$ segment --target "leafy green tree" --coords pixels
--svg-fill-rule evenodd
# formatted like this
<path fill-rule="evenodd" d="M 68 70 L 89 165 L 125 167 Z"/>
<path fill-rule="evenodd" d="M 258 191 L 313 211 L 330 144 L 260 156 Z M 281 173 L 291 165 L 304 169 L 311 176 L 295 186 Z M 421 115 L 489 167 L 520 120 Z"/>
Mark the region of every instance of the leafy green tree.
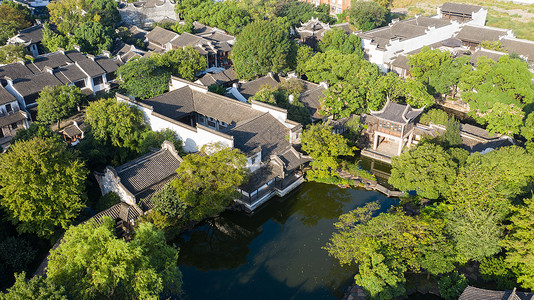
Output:
<path fill-rule="evenodd" d="M 31 57 L 27 51 L 20 45 L 19 45 L 9 44 L 11 45 L 7 45 L 0 47 L 0 63 L 4 64 L 8 64 L 16 62 L 21 59 L 23 60 L 27 58 Z"/>
<path fill-rule="evenodd" d="M 176 3 L 175 10 L 180 17 L 187 22 L 197 21 L 204 24 L 222 29 L 232 34 L 237 34 L 248 24 L 253 20 L 249 12 L 251 11 L 244 8 L 245 2 L 232 1 L 216 2 L 212 0 L 183 0 Z"/>
<path fill-rule="evenodd" d="M 333 115 L 334 119 L 347 117 L 355 113 L 359 113 L 363 111 L 365 107 L 365 94 L 360 94 L 359 90 L 349 83 L 345 82 L 339 82 L 332 85 L 324 92 L 324 96 L 320 98 L 321 106 L 319 112 L 323 115 Z"/>
<path fill-rule="evenodd" d="M 309 59 L 313 57 L 314 53 L 312 48 L 306 45 L 299 45 L 297 52 L 296 61 L 296 72 L 300 75 L 302 75 L 304 71 L 305 66 Z"/>
<path fill-rule="evenodd" d="M 50 16 L 50 21 L 56 25 L 59 32 L 65 35 L 74 32 L 74 30 L 84 22 L 90 19 L 90 15 L 82 13 L 89 11 L 90 7 L 90 1 L 86 0 L 66 0 L 64 1 L 60 1 L 52 2 L 47 6 Z"/>
<path fill-rule="evenodd" d="M 441 297 L 445 299 L 457 299 L 462 293 L 468 285 L 468 281 L 463 274 L 460 274 L 456 271 L 452 273 L 439 279 L 438 284 L 439 289 Z"/>
<path fill-rule="evenodd" d="M 59 129 L 61 119 L 70 116 L 82 102 L 84 97 L 79 88 L 75 86 L 56 86 L 58 87 L 46 86 L 39 94 L 39 98 L 37 99 L 38 109 L 38 120 L 47 124 L 50 124 L 56 122 Z"/>
<path fill-rule="evenodd" d="M 206 69 L 207 65 L 206 59 L 190 46 L 189 46 L 182 49 L 174 50 L 155 56 L 154 59 L 158 65 L 170 71 L 172 75 L 191 81 L 196 80 L 198 73 Z"/>
<path fill-rule="evenodd" d="M 360 30 L 366 31 L 386 25 L 387 21 L 388 14 L 388 10 L 382 7 L 375 2 L 371 1 L 364 1 L 358 0 L 352 2 L 351 7 L 348 12 L 348 21 L 354 26 Z"/>
<path fill-rule="evenodd" d="M 518 274 L 517 280 L 523 288 L 534 290 L 534 259 L 532 256 L 534 249 L 534 198 L 524 199 L 524 205 L 516 206 L 512 207 L 513 214 L 510 219 L 511 223 L 507 228 L 511 231 L 504 240 L 503 245 L 506 249 L 506 263 L 511 266 Z"/>
<path fill-rule="evenodd" d="M 392 159 L 392 165 L 391 176 L 388 181 L 393 186 L 403 191 L 416 190 L 420 196 L 431 199 L 436 199 L 448 192 L 450 184 L 453 184 L 456 177 L 457 164 L 452 160 L 450 155 L 440 146 L 429 143 L 425 143 L 409 150 Z"/>
<path fill-rule="evenodd" d="M 394 0 L 373 0 L 377 3 L 382 7 L 386 9 L 387 9 L 392 5 L 393 1 Z"/>
<path fill-rule="evenodd" d="M 172 129 L 165 129 L 163 130 L 154 132 L 150 130 L 146 130 L 142 132 L 139 138 L 139 145 L 137 151 L 140 155 L 145 154 L 151 151 L 151 148 L 161 148 L 162 142 L 167 141 L 172 142 L 175 148 L 179 155 L 183 155 L 185 153 L 183 150 L 183 143 Z"/>
<path fill-rule="evenodd" d="M 160 67 L 155 60 L 148 58 L 140 58 L 129 61 L 118 69 L 117 73 L 120 79 L 119 87 L 125 90 L 130 95 L 143 99 L 154 97 L 167 91 L 171 73 L 169 70 Z"/>
<path fill-rule="evenodd" d="M 3 1 L 0 5 L 0 15 L 3 17 L 0 21 L 0 44 L 4 45 L 10 37 L 14 36 L 19 30 L 32 26 L 33 21 L 31 15 L 31 11 L 27 8 L 23 6 L 12 1 Z"/>
<path fill-rule="evenodd" d="M 142 112 L 126 103 L 120 102 L 112 98 L 107 99 L 102 99 L 91 103 L 87 109 L 85 122 L 90 126 L 91 132 L 95 139 L 104 143 L 108 143 L 116 147 L 136 149 L 138 141 L 138 134 L 143 131 L 145 127 Z"/>
<path fill-rule="evenodd" d="M 499 222 L 500 217 L 490 210 L 484 210 L 474 207 L 465 207 L 467 208 L 455 209 L 447 214 L 447 230 L 451 235 L 460 261 L 465 262 L 472 260 L 480 261 L 484 258 L 498 253 L 501 249 L 499 243 L 503 234 L 503 229 Z"/>
<path fill-rule="evenodd" d="M 175 189 L 179 199 L 190 208 L 189 216 L 191 220 L 199 221 L 207 217 L 213 216 L 223 211 L 230 203 L 234 198 L 237 192 L 236 188 L 242 184 L 247 180 L 246 157 L 238 151 L 240 150 L 224 147 L 215 143 L 215 145 L 204 146 L 200 151 L 213 154 L 203 156 L 192 154 L 185 156 L 177 171 L 181 176 L 170 183 Z"/>
<path fill-rule="evenodd" d="M 263 21 L 256 21 L 243 28 L 242 32 L 236 37 L 236 42 L 231 54 L 231 58 L 233 62 L 236 72 L 241 79 L 252 79 L 266 74 L 269 72 L 277 73 L 284 70 L 288 70 L 290 63 L 291 51 L 296 51 L 289 36 L 289 30 L 281 22 Z"/>
<path fill-rule="evenodd" d="M 151 198 L 151 202 L 154 204 L 155 210 L 172 218 L 187 218 L 187 212 L 188 206 L 178 197 L 177 192 L 171 185 L 166 185 Z"/>
<path fill-rule="evenodd" d="M 114 192 L 108 192 L 100 198 L 95 206 L 96 211 L 103 211 L 121 202 L 121 200 L 118 194 Z"/>
<path fill-rule="evenodd" d="M 313 180 L 328 178 L 337 175 L 335 175 L 340 163 L 339 156 L 350 156 L 354 155 L 353 148 L 349 146 L 347 139 L 340 135 L 332 133 L 333 129 L 328 123 L 310 125 L 303 133 L 301 137 L 302 150 L 309 154 L 313 159 L 311 165 L 314 170 L 308 171 L 307 176 Z"/>
<path fill-rule="evenodd" d="M 419 122 L 423 124 L 429 125 L 431 121 L 434 124 L 445 125 L 446 127 L 448 120 L 449 122 L 449 117 L 447 113 L 445 111 L 438 109 L 430 109 L 430 110 L 422 114 Z"/>
<path fill-rule="evenodd" d="M 298 27 L 302 23 L 306 22 L 315 16 L 315 9 L 314 5 L 310 3 L 304 2 L 290 1 L 292 2 L 288 2 L 281 4 L 276 13 L 278 17 L 285 17 L 290 23 L 292 27 Z"/>
<path fill-rule="evenodd" d="M 22 300 L 26 299 L 43 300 L 66 300 L 68 299 L 63 286 L 53 284 L 50 280 L 45 277 L 39 276 L 35 276 L 27 281 L 25 271 L 19 274 L 15 274 L 15 278 L 16 280 L 14 284 L 11 288 L 7 289 L 7 293 L 0 293 L 0 300 Z"/>
<path fill-rule="evenodd" d="M 221 95 L 226 95 L 227 91 L 227 88 L 222 85 L 218 84 L 213 84 L 209 86 L 208 87 L 208 91 Z"/>
<path fill-rule="evenodd" d="M 324 52 L 331 50 L 339 50 L 343 54 L 352 54 L 363 55 L 362 49 L 361 42 L 360 38 L 355 35 L 351 34 L 347 35 L 347 34 L 342 28 L 338 27 L 334 27 L 326 32 L 323 37 L 319 42 L 319 51 Z"/>
<path fill-rule="evenodd" d="M 436 49 L 431 50 L 428 46 L 424 46 L 420 52 L 413 55 L 408 56 L 409 63 L 411 66 L 410 72 L 413 77 L 427 86 L 429 93 L 433 94 L 437 93 L 442 94 L 448 94 L 452 88 L 456 89 L 456 85 L 458 84 L 460 75 L 465 70 L 464 67 L 467 63 L 467 58 L 461 58 L 454 60 L 449 52 Z"/>
<path fill-rule="evenodd" d="M 447 121 L 446 126 L 446 130 L 443 136 L 444 139 L 448 146 L 452 147 L 461 145 L 462 143 L 462 139 L 460 133 L 460 128 L 459 123 L 454 119 L 456 118 L 452 117 Z"/>
<path fill-rule="evenodd" d="M 91 2 L 91 7 L 89 11 L 89 14 L 94 21 L 99 22 L 102 26 L 106 27 L 110 27 L 114 28 L 121 20 L 120 12 L 117 9 L 118 2 L 111 0 L 95 0 Z"/>
<path fill-rule="evenodd" d="M 106 217 L 102 225 L 97 226 L 92 222 L 69 228 L 66 232 L 62 242 L 57 249 L 51 251 L 47 272 L 47 276 L 51 282 L 64 287 L 69 294 L 78 299 L 129 298 L 157 299 L 161 295 L 176 295 L 181 289 L 182 277 L 177 265 L 178 250 L 166 244 L 163 233 L 157 230 L 149 223 L 140 224 L 136 232 L 135 238 L 129 243 L 114 236 L 114 221 Z"/>
<path fill-rule="evenodd" d="M 65 145 L 50 139 L 34 138 L 28 141 L 18 141 L 11 145 L 9 152 L 0 156 L 0 193 L 2 197 L 0 204 L 6 212 L 8 219 L 16 225 L 19 232 L 31 232 L 44 237 L 50 237 L 57 228 L 66 228 L 78 215 L 84 207 L 83 201 L 84 195 L 84 185 L 87 173 L 84 165 L 74 153 L 67 149 Z"/>
<path fill-rule="evenodd" d="M 493 105 L 493 107 L 484 115 L 483 119 L 487 122 L 487 128 L 492 134 L 496 133 L 510 135 L 519 134 L 523 125 L 524 112 L 521 109 L 521 108 L 513 104 L 507 104 L 498 102 Z"/>
<path fill-rule="evenodd" d="M 522 109 L 526 105 L 534 102 L 534 85 L 531 81 L 534 75 L 528 70 L 528 66 L 524 61 L 506 56 L 502 56 L 497 63 L 484 57 L 479 58 L 476 68 L 464 73 L 460 78 L 460 87 L 466 91 L 462 93 L 462 99 L 470 104 L 470 114 L 479 121 L 484 122 L 484 118 L 487 112 L 491 110 L 496 103 L 501 103 L 496 112 L 504 110 L 503 104 L 509 105 L 512 104 Z M 517 119 L 514 112 L 513 121 L 514 127 Z"/>
<path fill-rule="evenodd" d="M 502 52 L 506 52 L 506 50 L 504 46 L 498 41 L 492 41 L 486 40 L 481 42 L 480 41 L 479 47 L 486 49 L 491 50 Z"/>
<path fill-rule="evenodd" d="M 479 267 L 479 271 L 482 278 L 486 281 L 494 281 L 497 285 L 497 289 L 501 290 L 512 289 L 517 286 L 517 282 L 516 277 L 513 270 L 513 266 L 506 262 L 505 258 L 501 256 L 495 257 L 488 257 L 482 260 Z"/>
<path fill-rule="evenodd" d="M 43 36 L 42 43 L 45 49 L 49 52 L 54 52 L 61 48 L 67 50 L 73 50 L 75 45 L 79 45 L 79 42 L 74 35 L 64 36 L 63 34 L 59 34 L 53 31 L 50 27 L 48 23 L 45 23 L 43 30 Z"/>
<path fill-rule="evenodd" d="M 524 121 L 524 125 L 521 128 L 521 134 L 525 139 L 530 140 L 534 139 L 534 113 L 531 113 L 527 115 Z"/>
<path fill-rule="evenodd" d="M 382 214 L 370 219 L 370 210 L 364 208 L 355 214 L 352 212 L 340 217 L 341 222 L 334 224 L 339 231 L 334 233 L 330 241 L 325 248 L 329 254 L 339 260 L 341 265 L 358 266 L 358 272 L 355 278 L 356 284 L 360 285 L 369 292 L 371 297 L 383 298 L 388 299 L 405 294 L 405 284 L 404 271 L 420 271 L 421 261 L 438 273 L 444 270 L 451 270 L 450 266 L 443 268 L 435 268 L 435 264 L 429 263 L 430 258 L 445 257 L 450 254 L 444 252 L 442 248 L 444 236 L 443 226 L 429 219 L 425 220 L 407 216 L 401 212 Z"/>
<path fill-rule="evenodd" d="M 81 51 L 97 55 L 98 54 L 105 50 L 110 50 L 112 46 L 113 42 L 111 35 L 110 30 L 99 23 L 93 21 L 89 21 L 83 23 L 78 27 L 74 30 L 74 37 L 80 42 Z"/>
<path fill-rule="evenodd" d="M 55 132 L 51 130 L 49 126 L 39 121 L 36 121 L 31 123 L 29 127 L 25 129 L 18 130 L 15 136 L 12 141 L 12 143 L 20 140 L 25 141 L 31 140 L 35 137 L 50 139 L 49 138 L 55 139 L 58 141 L 62 141 L 61 136 Z"/>

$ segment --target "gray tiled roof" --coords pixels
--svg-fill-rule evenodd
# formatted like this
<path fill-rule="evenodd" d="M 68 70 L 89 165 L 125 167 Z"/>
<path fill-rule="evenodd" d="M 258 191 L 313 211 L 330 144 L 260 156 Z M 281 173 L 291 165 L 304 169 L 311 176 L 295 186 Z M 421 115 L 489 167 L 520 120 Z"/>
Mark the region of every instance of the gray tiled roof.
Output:
<path fill-rule="evenodd" d="M 216 73 L 208 73 L 206 74 L 201 78 L 198 80 L 205 86 L 209 86 L 213 84 L 220 84 L 222 85 L 237 80 L 237 76 L 234 69 L 232 68 Z"/>
<path fill-rule="evenodd" d="M 277 177 L 283 177 L 284 174 L 280 172 L 279 168 L 273 167 L 273 164 L 266 164 L 251 174 L 248 181 L 240 187 L 240 189 L 249 193 L 253 192 L 271 180 Z"/>
<path fill-rule="evenodd" d="M 484 56 L 495 61 L 498 61 L 501 56 L 505 55 L 505 53 L 495 52 L 497 51 L 491 51 L 483 49 L 481 49 L 472 53 L 470 62 L 476 65 L 478 61 L 478 59 L 482 56 Z"/>
<path fill-rule="evenodd" d="M 289 129 L 281 123 L 273 116 L 269 113 L 263 113 L 262 115 L 242 123 L 226 132 L 228 134 L 234 137 L 234 146 L 245 153 L 248 153 L 261 146 L 262 151 L 262 160 L 266 160 L 272 155 L 277 155 L 283 153 L 291 147 L 290 143 L 286 139 L 286 137 L 289 133 Z"/>
<path fill-rule="evenodd" d="M 107 57 L 99 56 L 100 57 L 95 57 L 95 62 L 107 73 L 112 73 L 116 71 L 117 71 L 118 67 L 119 67 L 117 63 L 111 59 Z"/>
<path fill-rule="evenodd" d="M 171 44 L 176 47 L 180 47 L 193 46 L 200 42 L 205 42 L 205 41 L 202 37 L 198 36 L 185 32 L 178 37 L 173 40 L 172 40 Z"/>
<path fill-rule="evenodd" d="M 106 73 L 104 69 L 98 65 L 95 61 L 89 58 L 86 58 L 86 59 L 78 61 L 76 63 L 80 68 L 83 71 L 91 77 L 93 77 L 104 74 Z"/>
<path fill-rule="evenodd" d="M 175 38 L 179 36 L 177 33 L 167 30 L 158 26 L 157 26 L 148 33 L 146 34 L 146 38 L 147 38 L 149 42 L 153 42 L 160 46 L 164 46 L 166 43 L 170 42 Z"/>
<path fill-rule="evenodd" d="M 78 81 L 87 77 L 87 76 L 78 66 L 74 64 L 71 64 L 66 66 L 58 68 L 58 73 L 62 74 L 67 78 L 69 82 L 74 82 Z"/>
<path fill-rule="evenodd" d="M 283 153 L 279 155 L 279 157 L 282 161 L 284 163 L 285 171 L 286 169 L 288 173 L 305 163 L 310 161 L 311 159 L 307 157 L 304 157 L 293 148 L 292 147 Z"/>
<path fill-rule="evenodd" d="M 170 118 L 177 120 L 191 113 L 195 110 L 194 105 L 192 91 L 189 87 L 185 87 L 175 90 L 159 95 L 155 97 L 141 101 L 153 107 L 154 111 Z"/>
<path fill-rule="evenodd" d="M 507 49 L 508 53 L 514 53 L 527 57 L 529 62 L 534 62 L 534 42 L 525 40 L 513 39 L 505 38 L 500 40 L 500 43 Z"/>
<path fill-rule="evenodd" d="M 500 37 L 507 35 L 507 30 L 494 28 L 484 27 L 477 26 L 465 25 L 455 37 L 463 41 L 475 42 L 479 43 L 483 41 L 498 41 Z"/>
<path fill-rule="evenodd" d="M 72 61 L 68 56 L 60 52 L 53 52 L 55 53 L 51 53 L 40 56 L 35 59 L 32 64 L 37 70 L 42 71 L 43 71 L 45 67 L 55 68 L 66 65 L 67 63 L 71 63 Z"/>
<path fill-rule="evenodd" d="M 235 39 L 235 37 L 227 34 L 222 33 L 217 31 L 215 31 L 211 32 L 202 34 L 196 33 L 198 35 L 204 38 L 215 41 L 220 42 L 227 42 Z"/>
<path fill-rule="evenodd" d="M 442 12 L 458 13 L 463 14 L 469 14 L 469 15 L 475 12 L 477 12 L 482 8 L 481 6 L 464 4 L 457 3 L 445 2 L 440 8 Z"/>
<path fill-rule="evenodd" d="M 86 58 L 85 54 L 76 50 L 69 50 L 71 51 L 66 51 L 65 54 L 70 60 L 74 62 L 86 59 Z"/>
<path fill-rule="evenodd" d="M 193 26 L 195 33 L 195 34 L 199 34 L 208 33 L 212 31 L 213 31 L 213 27 L 210 27 L 196 21 L 193 22 Z"/>
<path fill-rule="evenodd" d="M 11 63 L 13 64 L 3 65 L 5 66 L 0 66 L 0 79 L 1 79 L 5 76 L 10 78 L 14 80 L 15 79 L 30 76 L 34 74 L 27 66 L 21 63 Z"/>
<path fill-rule="evenodd" d="M 44 25 L 40 24 L 39 25 L 33 26 L 19 31 L 18 36 L 17 34 L 18 38 L 19 38 L 25 42 L 29 42 L 36 43 L 41 42 L 41 41 L 43 37 L 43 26 Z"/>
<path fill-rule="evenodd" d="M 194 111 L 203 115 L 231 124 L 250 119 L 262 113 L 252 109 L 249 105 L 236 100 L 225 97 L 212 93 L 206 93 L 195 91 L 188 87 L 184 87 L 143 101 L 142 102 L 154 107 L 154 111 L 168 117 L 176 120 Z"/>
<path fill-rule="evenodd" d="M 16 101 L 16 98 L 10 93 L 0 84 L 0 105 L 2 105 Z"/>
<path fill-rule="evenodd" d="M 133 194 L 137 196 L 153 186 L 158 184 L 172 176 L 176 176 L 176 169 L 180 166 L 180 162 L 168 149 L 160 149 L 162 150 L 145 155 L 119 167 L 116 170 L 120 179 L 122 184 Z"/>
<path fill-rule="evenodd" d="M 13 86 L 23 97 L 38 93 L 46 86 L 59 86 L 63 84 L 56 76 L 48 72 L 42 72 L 29 77 L 19 79 L 14 82 Z"/>
<path fill-rule="evenodd" d="M 280 82 L 269 75 L 267 75 L 256 79 L 242 84 L 239 88 L 239 92 L 247 99 L 255 95 L 263 86 L 268 85 L 272 87 L 277 87 L 279 83 Z"/>
<path fill-rule="evenodd" d="M 534 298 L 534 294 L 530 293 L 518 292 L 514 289 L 515 290 L 497 291 L 489 290 L 478 288 L 472 286 L 468 286 L 459 297 L 459 300 L 530 300 Z"/>
<path fill-rule="evenodd" d="M 143 213 L 139 211 L 134 207 L 127 204 L 128 203 L 121 202 L 103 211 L 98 213 L 91 218 L 97 225 L 103 224 L 103 217 L 109 217 L 114 220 L 121 219 L 128 222 L 131 220 L 135 220 Z"/>
<path fill-rule="evenodd" d="M 63 129 L 62 132 L 64 132 L 67 136 L 72 137 L 79 135 L 82 135 L 83 133 L 75 124 L 71 124 Z"/>
<path fill-rule="evenodd" d="M 3 117 L 0 117 L 0 127 L 2 127 L 21 121 L 26 119 L 26 117 L 22 111 L 20 110 L 16 112 Z"/>
<path fill-rule="evenodd" d="M 359 33 L 358 36 L 362 38 L 371 39 L 374 44 L 377 44 L 378 49 L 385 49 L 386 45 L 393 39 L 405 40 L 424 35 L 429 26 L 432 26 L 437 28 L 450 25 L 450 21 L 421 16 L 418 17 L 396 22 L 392 24 L 365 32 Z"/>
<path fill-rule="evenodd" d="M 388 100 L 384 106 L 380 111 L 371 111 L 371 115 L 375 116 L 375 117 L 379 118 L 398 123 L 405 124 L 414 119 L 424 110 L 422 109 L 414 109 L 408 105 L 405 105 L 392 102 Z"/>
<path fill-rule="evenodd" d="M 300 100 L 308 110 L 313 118 L 319 119 L 323 117 L 318 111 L 321 106 L 320 100 L 324 95 L 323 93 L 326 89 L 321 85 L 317 85 L 317 86 L 302 93 L 300 97 Z"/>
<path fill-rule="evenodd" d="M 204 115 L 220 120 L 229 124 L 241 122 L 249 120 L 262 114 L 262 113 L 256 110 L 252 109 L 250 105 L 230 98 L 211 93 L 205 93 L 193 91 L 195 111 Z"/>

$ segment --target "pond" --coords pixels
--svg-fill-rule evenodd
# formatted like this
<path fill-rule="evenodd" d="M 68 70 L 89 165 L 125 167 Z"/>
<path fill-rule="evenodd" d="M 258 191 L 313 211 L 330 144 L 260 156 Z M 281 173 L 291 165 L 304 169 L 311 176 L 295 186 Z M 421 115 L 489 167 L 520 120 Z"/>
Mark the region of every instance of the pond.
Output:
<path fill-rule="evenodd" d="M 181 248 L 179 262 L 183 275 L 185 299 L 328 299 L 339 299 L 348 285 L 353 282 L 354 270 L 341 268 L 336 260 L 330 257 L 322 247 L 328 242 L 334 229 L 333 224 L 341 214 L 372 201 L 378 201 L 381 205 L 381 211 L 384 212 L 399 200 L 388 198 L 377 192 L 358 189 L 344 189 L 331 185 L 307 182 L 284 198 L 274 198 L 253 215 L 237 212 L 226 212 L 217 218 L 203 223 L 178 237 L 174 242 Z"/>

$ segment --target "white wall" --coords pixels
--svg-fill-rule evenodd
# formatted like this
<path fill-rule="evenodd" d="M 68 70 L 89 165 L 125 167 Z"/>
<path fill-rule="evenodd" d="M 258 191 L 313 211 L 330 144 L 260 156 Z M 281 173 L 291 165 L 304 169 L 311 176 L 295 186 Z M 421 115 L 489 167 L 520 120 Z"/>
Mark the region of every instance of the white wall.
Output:
<path fill-rule="evenodd" d="M 261 167 L 261 158 L 262 152 L 260 149 L 260 151 L 251 156 L 247 158 L 247 167 L 251 173 L 255 171 Z"/>
<path fill-rule="evenodd" d="M 287 111 L 283 110 L 283 112 L 280 108 L 274 107 L 264 103 L 256 101 L 251 101 L 251 105 L 252 109 L 264 112 L 268 112 L 269 113 L 279 120 L 279 121 L 285 125 L 286 124 L 287 116 Z"/>
<path fill-rule="evenodd" d="M 207 127 L 199 125 L 197 128 L 184 124 L 153 112 L 150 108 L 135 104 L 119 97 L 117 97 L 118 101 L 126 102 L 131 105 L 135 106 L 141 110 L 145 117 L 145 122 L 150 126 L 151 130 L 156 131 L 167 129 L 174 131 L 178 137 L 183 141 L 183 147 L 185 152 L 196 152 L 203 146 L 210 143 L 217 143 L 219 142 L 228 147 L 234 147 L 233 139 L 232 137 L 216 131 Z"/>
<path fill-rule="evenodd" d="M 120 181 L 120 179 L 117 175 L 116 171 L 111 167 L 107 166 L 104 175 L 101 179 L 100 186 L 103 195 L 104 195 L 110 192 L 114 192 L 118 194 L 121 200 L 122 201 L 131 205 L 136 205 L 136 200 L 134 195 L 124 187 Z"/>
<path fill-rule="evenodd" d="M 370 39 L 362 39 L 362 45 L 368 52 L 370 62 L 377 64 L 382 72 L 387 72 L 388 68 L 387 64 L 391 62 L 393 58 L 400 54 L 410 52 L 425 46 L 433 44 L 451 37 L 460 30 L 461 24 L 453 20 L 450 25 L 444 26 L 439 28 L 431 27 L 427 29 L 426 34 L 402 41 L 398 39 L 391 40 L 385 51 L 383 51 L 376 49 L 376 45 L 372 45 Z"/>

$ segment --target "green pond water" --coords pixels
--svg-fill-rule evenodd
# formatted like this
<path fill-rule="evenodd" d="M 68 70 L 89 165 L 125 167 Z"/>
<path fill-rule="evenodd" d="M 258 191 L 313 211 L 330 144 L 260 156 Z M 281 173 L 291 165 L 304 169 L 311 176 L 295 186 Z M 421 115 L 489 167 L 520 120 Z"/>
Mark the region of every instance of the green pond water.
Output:
<path fill-rule="evenodd" d="M 329 240 L 334 230 L 333 224 L 341 214 L 372 201 L 378 201 L 381 205 L 381 211 L 384 212 L 398 201 L 384 196 L 377 192 L 358 189 L 344 189 L 331 185 L 308 182 L 302 185 L 285 198 L 274 198 L 251 216 L 241 212 L 225 212 L 220 217 L 205 222 L 178 237 L 174 242 L 181 248 L 179 262 L 183 275 L 184 299 L 339 299 L 353 280 L 354 270 L 341 268 L 336 260 L 330 257 L 322 248 Z"/>

